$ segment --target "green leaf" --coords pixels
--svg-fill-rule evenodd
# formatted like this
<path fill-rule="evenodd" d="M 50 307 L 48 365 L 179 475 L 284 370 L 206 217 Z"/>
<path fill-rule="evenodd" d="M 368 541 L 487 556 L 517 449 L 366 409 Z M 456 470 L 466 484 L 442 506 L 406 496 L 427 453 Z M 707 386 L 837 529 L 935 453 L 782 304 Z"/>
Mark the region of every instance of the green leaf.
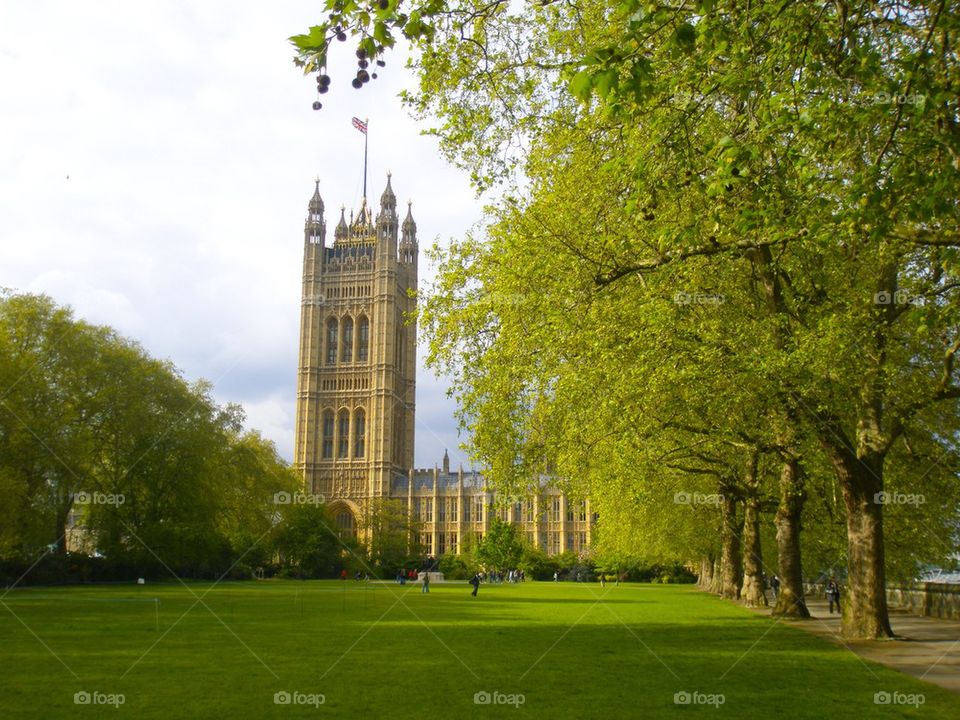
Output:
<path fill-rule="evenodd" d="M 574 75 L 569 84 L 570 92 L 579 99 L 584 102 L 588 101 L 590 97 L 592 88 L 592 78 L 590 73 L 584 69 Z"/>

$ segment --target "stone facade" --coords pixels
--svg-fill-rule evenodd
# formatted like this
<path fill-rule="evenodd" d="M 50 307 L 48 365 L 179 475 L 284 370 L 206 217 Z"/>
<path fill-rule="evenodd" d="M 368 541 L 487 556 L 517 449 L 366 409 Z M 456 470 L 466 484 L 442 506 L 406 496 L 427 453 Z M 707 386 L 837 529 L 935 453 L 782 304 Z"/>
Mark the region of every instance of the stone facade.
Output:
<path fill-rule="evenodd" d="M 304 491 L 325 496 L 342 531 L 356 532 L 358 518 L 368 500 L 382 498 L 405 501 L 409 513 L 423 524 L 422 546 L 433 556 L 458 551 L 467 532 L 481 538 L 495 516 L 518 524 L 529 541 L 551 554 L 588 551 L 594 522 L 588 501 L 572 502 L 544 481 L 536 495 L 500 507 L 477 471 L 451 473 L 445 452 L 442 468 L 413 469 L 416 360 L 415 294 L 418 277 L 417 228 L 409 204 L 404 222 L 399 222 L 390 176 L 375 219 L 364 198 L 359 211 L 348 220 L 342 208 L 331 246 L 327 247 L 324 208 L 318 183 L 309 202 L 305 227 L 299 364 L 294 461 L 304 480 Z"/>

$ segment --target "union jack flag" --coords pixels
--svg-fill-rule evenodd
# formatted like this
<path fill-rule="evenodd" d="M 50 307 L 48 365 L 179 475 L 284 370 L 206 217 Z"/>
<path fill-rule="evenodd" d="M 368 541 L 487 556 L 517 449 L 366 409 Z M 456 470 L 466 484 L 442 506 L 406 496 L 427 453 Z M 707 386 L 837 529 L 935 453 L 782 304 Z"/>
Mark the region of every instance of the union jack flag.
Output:
<path fill-rule="evenodd" d="M 363 121 L 356 117 L 352 117 L 352 123 L 355 128 L 361 132 L 366 135 L 367 133 L 367 123 Z"/>

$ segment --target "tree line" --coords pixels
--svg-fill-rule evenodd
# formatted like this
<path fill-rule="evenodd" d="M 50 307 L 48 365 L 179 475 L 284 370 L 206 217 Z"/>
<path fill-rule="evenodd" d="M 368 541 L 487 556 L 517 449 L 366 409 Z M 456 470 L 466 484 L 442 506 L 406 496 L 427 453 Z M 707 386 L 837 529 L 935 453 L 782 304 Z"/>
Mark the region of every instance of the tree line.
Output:
<path fill-rule="evenodd" d="M 0 296 L 0 575 L 5 583 L 128 579 L 138 577 L 249 578 L 257 568 L 297 576 L 332 576 L 351 560 L 352 541 L 339 538 L 323 504 L 299 494 L 301 482 L 270 441 L 243 427 L 244 413 L 237 404 L 217 405 L 208 381 L 188 382 L 172 363 L 152 358 L 141 346 L 107 327 L 88 324 L 48 297 L 4 291 Z"/>
<path fill-rule="evenodd" d="M 601 516 L 600 544 L 610 552 L 643 552 L 697 562 L 703 582 L 724 595 L 763 604 L 764 575 L 778 574 L 783 585 L 775 613 L 806 616 L 803 581 L 834 570 L 845 576 L 844 635 L 871 638 L 892 635 L 884 592 L 888 579 L 914 578 L 926 563 L 948 563 L 958 546 L 958 279 L 960 152 L 956 39 L 960 24 L 957 7 L 945 2 L 650 3 L 639 0 L 510 3 L 431 0 L 368 10 L 356 4 L 335 4 L 328 19 L 293 41 L 304 70 L 325 72 L 332 29 L 350 31 L 368 57 L 381 58 L 402 34 L 419 50 L 412 64 L 419 83 L 404 101 L 427 122 L 449 160 L 470 170 L 478 189 L 495 188 L 483 228 L 433 252 L 440 272 L 421 310 L 433 367 L 450 374 L 474 454 L 503 492 L 520 494 L 543 471 L 564 478 L 567 492 L 589 497 Z"/>

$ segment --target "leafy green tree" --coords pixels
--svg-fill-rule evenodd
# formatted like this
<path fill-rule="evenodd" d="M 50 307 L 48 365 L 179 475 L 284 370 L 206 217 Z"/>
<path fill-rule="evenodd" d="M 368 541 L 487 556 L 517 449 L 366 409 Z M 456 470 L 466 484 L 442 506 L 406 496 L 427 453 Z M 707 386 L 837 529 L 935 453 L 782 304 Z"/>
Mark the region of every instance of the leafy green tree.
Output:
<path fill-rule="evenodd" d="M 343 555 L 355 547 L 352 538 L 340 538 L 334 530 L 335 524 L 324 506 L 317 504 L 292 504 L 286 506 L 282 514 L 282 521 L 278 524 L 274 540 L 274 547 L 279 554 L 283 565 L 294 569 L 297 576 L 303 578 L 329 578 L 335 576 L 344 563 Z"/>
<path fill-rule="evenodd" d="M 517 568 L 523 556 L 523 545 L 518 527 L 495 517 L 492 522 L 489 529 L 477 547 L 475 553 L 477 561 L 487 569 L 493 570 L 504 571 Z"/>
<path fill-rule="evenodd" d="M 422 523 L 410 515 L 404 501 L 385 498 L 373 498 L 364 507 L 359 524 L 360 536 L 365 539 L 366 553 L 371 565 L 376 568 L 386 577 L 394 575 L 406 562 L 409 558 L 419 558 L 422 554 L 420 535 L 422 531 Z"/>

